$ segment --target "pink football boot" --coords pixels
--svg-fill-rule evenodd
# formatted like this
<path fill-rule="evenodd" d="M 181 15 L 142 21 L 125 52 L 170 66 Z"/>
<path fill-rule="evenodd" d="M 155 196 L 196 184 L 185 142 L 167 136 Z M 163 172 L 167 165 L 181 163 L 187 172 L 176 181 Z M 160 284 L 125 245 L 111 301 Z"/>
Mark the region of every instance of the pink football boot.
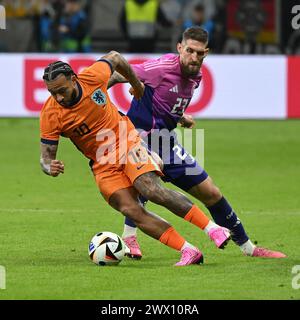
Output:
<path fill-rule="evenodd" d="M 137 237 L 135 236 L 128 236 L 130 237 L 123 238 L 123 240 L 128 248 L 129 248 L 129 252 L 126 252 L 126 256 L 133 259 L 140 260 L 142 257 L 142 253 L 140 249 L 140 247 L 137 241 Z"/>
<path fill-rule="evenodd" d="M 284 258 L 288 257 L 286 255 L 282 253 L 277 251 L 273 251 L 262 247 L 256 247 L 253 252 L 252 257 L 270 258 Z"/>
<path fill-rule="evenodd" d="M 230 239 L 231 239 L 229 230 L 226 228 L 222 227 L 218 226 L 220 227 L 212 228 L 208 233 L 208 235 L 211 240 L 214 241 L 215 245 L 220 249 L 224 249 Z"/>
<path fill-rule="evenodd" d="M 195 249 L 187 247 L 181 251 L 182 255 L 180 261 L 175 264 L 175 266 L 185 266 L 193 264 L 198 264 L 203 263 L 204 259 L 203 260 L 203 255 L 196 247 Z"/>

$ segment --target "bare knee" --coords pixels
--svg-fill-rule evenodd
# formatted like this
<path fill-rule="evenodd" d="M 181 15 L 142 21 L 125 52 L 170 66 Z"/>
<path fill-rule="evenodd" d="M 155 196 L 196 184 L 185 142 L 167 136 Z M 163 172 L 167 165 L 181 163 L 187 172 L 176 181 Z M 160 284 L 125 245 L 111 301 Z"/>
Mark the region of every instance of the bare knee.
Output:
<path fill-rule="evenodd" d="M 109 204 L 115 209 L 120 212 L 127 217 L 133 220 L 134 222 L 138 223 L 143 219 L 142 217 L 145 212 L 143 207 L 140 204 L 138 200 L 138 192 L 132 187 L 130 188 L 122 189 L 116 192 L 111 196 L 109 200 Z"/>
<path fill-rule="evenodd" d="M 210 189 L 208 193 L 206 201 L 208 203 L 204 203 L 208 206 L 214 205 L 216 203 L 222 198 L 222 195 L 218 187 L 214 185 L 210 188 Z"/>
<path fill-rule="evenodd" d="M 123 204 L 125 205 L 121 205 L 118 210 L 125 216 L 129 218 L 134 221 L 137 225 L 143 220 L 142 216 L 144 215 L 143 208 L 138 204 L 134 205 L 128 204 Z"/>
<path fill-rule="evenodd" d="M 207 206 L 211 206 L 218 202 L 222 197 L 222 195 L 219 189 L 213 182 L 210 177 L 208 179 L 196 186 L 192 188 L 189 192 L 191 194 L 202 202 Z"/>

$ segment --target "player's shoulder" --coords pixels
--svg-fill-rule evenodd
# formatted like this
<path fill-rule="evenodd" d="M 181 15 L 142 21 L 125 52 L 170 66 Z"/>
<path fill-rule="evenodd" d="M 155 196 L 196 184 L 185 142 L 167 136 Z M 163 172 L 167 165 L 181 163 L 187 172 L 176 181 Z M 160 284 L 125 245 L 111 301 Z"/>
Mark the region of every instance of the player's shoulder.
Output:
<path fill-rule="evenodd" d="M 42 113 L 48 112 L 54 109 L 52 108 L 55 107 L 56 102 L 54 98 L 51 96 L 49 96 L 46 101 L 45 101 L 43 106 L 41 110 L 41 114 Z"/>
<path fill-rule="evenodd" d="M 42 108 L 40 113 L 40 117 L 42 118 L 51 114 L 52 115 L 57 113 L 57 103 L 53 97 L 51 95 L 45 102 Z"/>
<path fill-rule="evenodd" d="M 177 62 L 179 57 L 177 54 L 172 53 L 169 53 L 165 54 L 160 57 L 161 61 L 162 61 L 169 62 L 167 61 L 173 62 Z"/>
<path fill-rule="evenodd" d="M 93 72 L 88 68 L 84 68 L 77 76 L 79 81 L 81 82 L 82 81 L 83 83 L 92 84 L 97 81 L 95 73 Z"/>
<path fill-rule="evenodd" d="M 179 56 L 175 54 L 171 53 L 167 54 L 166 54 L 162 56 L 161 55 L 160 61 L 160 65 L 165 69 L 174 69 L 175 66 L 178 65 L 179 61 Z"/>
<path fill-rule="evenodd" d="M 149 60 L 144 63 L 144 67 L 145 72 L 151 72 L 151 74 L 155 76 L 155 75 L 161 77 L 159 78 L 164 78 L 169 74 L 178 69 L 179 59 L 177 55 L 175 54 L 170 53 L 162 56 L 157 59 L 155 59 Z"/>
<path fill-rule="evenodd" d="M 99 59 L 101 60 L 96 61 L 88 67 L 84 68 L 78 75 L 78 77 L 80 80 L 89 84 L 94 84 L 95 82 L 99 83 L 99 80 L 106 80 L 111 76 L 112 70 L 111 66 L 108 61 Z"/>
<path fill-rule="evenodd" d="M 164 72 L 165 71 L 171 70 L 175 68 L 178 63 L 178 57 L 176 54 L 168 53 L 170 54 L 166 54 L 156 59 L 152 59 L 145 62 L 144 65 L 145 69 L 159 69 Z"/>

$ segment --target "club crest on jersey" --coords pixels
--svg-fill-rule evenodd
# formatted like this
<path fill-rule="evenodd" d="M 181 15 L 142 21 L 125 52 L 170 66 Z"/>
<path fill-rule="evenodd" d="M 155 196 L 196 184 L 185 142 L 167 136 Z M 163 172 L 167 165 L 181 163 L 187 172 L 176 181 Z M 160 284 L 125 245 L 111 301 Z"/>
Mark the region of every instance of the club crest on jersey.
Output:
<path fill-rule="evenodd" d="M 106 104 L 106 95 L 100 90 L 102 89 L 98 89 L 94 91 L 91 97 L 91 98 L 97 105 L 102 106 Z"/>

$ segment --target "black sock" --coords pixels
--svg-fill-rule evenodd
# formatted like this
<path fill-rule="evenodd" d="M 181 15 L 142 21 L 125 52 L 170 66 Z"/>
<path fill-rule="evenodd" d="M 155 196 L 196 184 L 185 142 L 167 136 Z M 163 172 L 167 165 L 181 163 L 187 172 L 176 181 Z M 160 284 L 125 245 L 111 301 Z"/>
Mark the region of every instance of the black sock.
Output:
<path fill-rule="evenodd" d="M 236 244 L 241 245 L 245 243 L 249 239 L 245 231 L 241 222 L 229 204 L 223 196 L 217 203 L 212 206 L 207 207 L 211 214 L 214 220 L 218 225 L 228 228 L 231 232 L 232 239 Z"/>

